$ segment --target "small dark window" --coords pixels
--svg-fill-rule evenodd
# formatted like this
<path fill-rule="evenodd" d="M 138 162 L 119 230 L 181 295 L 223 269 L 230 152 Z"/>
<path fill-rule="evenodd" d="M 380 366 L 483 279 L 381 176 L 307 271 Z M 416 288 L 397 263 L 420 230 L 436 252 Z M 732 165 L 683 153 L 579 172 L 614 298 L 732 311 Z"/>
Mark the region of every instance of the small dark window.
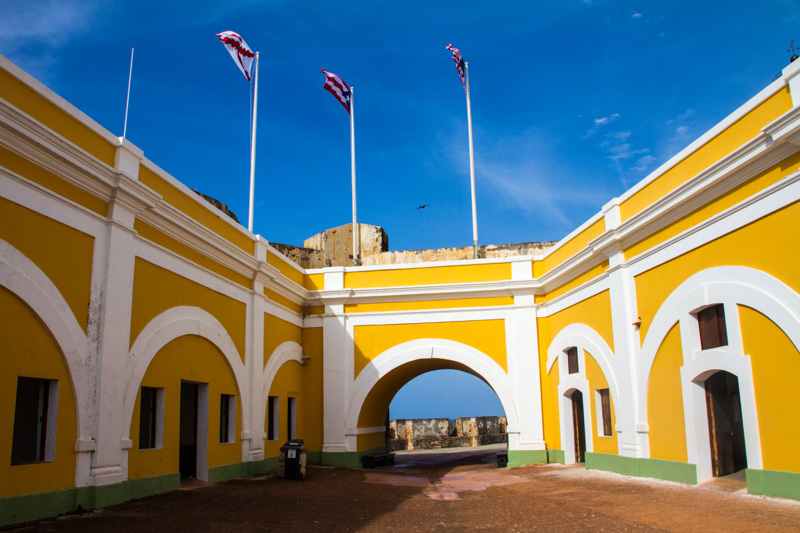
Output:
<path fill-rule="evenodd" d="M 601 389 L 597 391 L 600 398 L 601 406 L 603 429 L 603 436 L 612 436 L 611 410 L 610 401 L 609 389 Z"/>
<path fill-rule="evenodd" d="M 567 356 L 568 368 L 568 374 L 574 374 L 579 372 L 578 363 L 578 352 L 576 347 L 570 347 L 566 352 Z"/>
<path fill-rule="evenodd" d="M 232 427 L 235 422 L 235 400 L 233 395 L 222 394 L 220 404 L 220 443 L 226 443 L 233 442 L 235 439 L 233 435 Z"/>
<path fill-rule="evenodd" d="M 278 425 L 279 414 L 278 410 L 279 404 L 279 398 L 274 396 L 268 396 L 268 408 L 267 413 L 268 417 L 267 424 L 267 440 L 278 440 Z"/>
<path fill-rule="evenodd" d="M 53 441 L 52 434 L 48 440 L 48 418 L 51 414 L 51 384 L 58 381 L 23 377 L 18 377 L 12 443 L 11 464 L 38 462 L 52 460 L 48 451 L 48 445 Z"/>
<path fill-rule="evenodd" d="M 139 440 L 139 449 L 153 449 L 157 447 L 157 419 L 158 411 L 157 407 L 158 389 L 150 387 L 142 387 L 141 392 L 140 415 Z"/>
<path fill-rule="evenodd" d="M 728 345 L 727 333 L 725 321 L 724 308 L 723 303 L 705 308 L 697 313 L 700 333 L 701 347 L 704 350 Z"/>

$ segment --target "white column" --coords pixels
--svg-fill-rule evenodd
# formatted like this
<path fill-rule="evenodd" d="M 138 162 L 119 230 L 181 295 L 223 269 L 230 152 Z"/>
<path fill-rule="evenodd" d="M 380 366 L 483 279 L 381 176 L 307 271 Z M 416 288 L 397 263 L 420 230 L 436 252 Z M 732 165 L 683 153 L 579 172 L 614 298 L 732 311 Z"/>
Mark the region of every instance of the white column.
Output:
<path fill-rule="evenodd" d="M 347 452 L 346 435 L 347 399 L 349 395 L 349 382 L 347 370 L 347 343 L 353 341 L 347 337 L 344 310 L 345 297 L 328 299 L 325 302 L 325 314 L 323 318 L 323 402 L 324 406 L 323 421 L 323 453 Z M 337 268 L 326 272 L 324 276 L 324 286 L 326 291 L 344 291 L 344 268 Z"/>
<path fill-rule="evenodd" d="M 509 450 L 545 450 L 541 396 L 541 381 L 539 369 L 538 340 L 536 313 L 533 291 L 529 289 L 514 291 L 514 307 L 506 321 L 506 336 L 508 359 L 508 374 L 519 417 L 519 425 L 515 428 L 508 426 L 509 443 Z M 532 267 L 531 260 L 512 262 L 512 280 L 532 279 Z"/>
<path fill-rule="evenodd" d="M 264 390 L 264 343 L 265 339 L 264 320 L 266 309 L 263 282 L 258 279 L 261 265 L 267 262 L 268 243 L 263 237 L 257 236 L 254 255 L 259 262 L 252 281 L 252 290 L 247 313 L 247 341 L 245 362 L 248 374 L 248 391 L 242 391 L 242 461 L 259 461 L 264 459 L 264 441 L 266 437 L 264 416 L 267 400 Z"/>
<path fill-rule="evenodd" d="M 643 424 L 637 425 L 638 415 L 638 399 L 639 395 L 636 368 L 641 345 L 637 323 L 638 317 L 635 282 L 626 266 L 622 249 L 619 247 L 608 252 L 609 264 L 610 297 L 614 346 L 614 369 L 618 384 L 620 398 L 614 400 L 617 423 L 615 429 L 618 436 L 619 455 L 630 457 L 649 457 L 647 427 Z M 620 222 L 619 204 L 616 198 L 604 207 L 605 222 L 607 232 L 617 228 Z"/>
<path fill-rule="evenodd" d="M 93 264 L 93 284 L 98 290 L 93 294 L 92 317 L 90 336 L 95 359 L 94 433 L 96 442 L 96 449 L 91 457 L 90 475 L 94 485 L 104 485 L 123 481 L 127 476 L 127 451 L 133 443 L 126 438 L 131 421 L 123 418 L 119 391 L 125 390 L 128 367 L 127 355 L 129 351 L 134 272 L 134 223 L 136 214 L 148 205 L 136 192 L 139 165 L 144 153 L 127 141 L 121 140 L 116 150 L 115 169 L 117 173 L 117 186 L 110 204 L 104 242 L 98 243 L 105 251 L 101 264 Z"/>

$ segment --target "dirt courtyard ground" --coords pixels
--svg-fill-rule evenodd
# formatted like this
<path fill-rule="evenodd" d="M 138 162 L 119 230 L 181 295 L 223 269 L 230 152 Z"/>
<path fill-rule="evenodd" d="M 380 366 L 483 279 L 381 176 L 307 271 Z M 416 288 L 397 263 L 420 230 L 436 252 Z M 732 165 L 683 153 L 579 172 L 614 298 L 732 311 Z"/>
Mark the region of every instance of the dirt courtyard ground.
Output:
<path fill-rule="evenodd" d="M 370 531 L 702 531 L 745 532 L 800 531 L 800 502 L 746 495 L 742 481 L 720 480 L 697 486 L 628 477 L 576 467 L 548 465 L 498 469 L 495 462 L 496 447 L 486 447 L 472 451 L 457 450 L 446 453 L 398 453 L 396 466 L 368 470 L 310 467 L 304 481 L 287 481 L 274 474 L 239 479 L 195 488 L 142 499 L 80 515 L 70 515 L 19 526 L 15 531 L 222 531 Z"/>

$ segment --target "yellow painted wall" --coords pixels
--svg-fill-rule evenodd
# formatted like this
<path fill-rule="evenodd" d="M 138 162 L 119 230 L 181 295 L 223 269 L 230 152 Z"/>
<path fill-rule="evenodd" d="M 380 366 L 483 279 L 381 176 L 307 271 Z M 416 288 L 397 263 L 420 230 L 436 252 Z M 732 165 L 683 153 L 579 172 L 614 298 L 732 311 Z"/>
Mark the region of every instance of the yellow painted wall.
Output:
<path fill-rule="evenodd" d="M 296 408 L 297 438 L 303 439 L 306 428 L 304 412 L 306 408 L 304 394 L 304 366 L 295 361 L 289 361 L 281 366 L 270 388 L 269 395 L 279 397 L 279 432 L 274 440 L 265 440 L 265 458 L 276 457 L 280 455 L 280 447 L 289 440 L 288 429 L 288 397 L 296 398 Z M 265 428 L 270 416 L 267 411 L 265 418 Z"/>
<path fill-rule="evenodd" d="M 264 293 L 269 299 L 278 304 L 297 313 L 307 311 L 307 308 L 302 307 L 301 305 L 293 302 L 287 298 L 278 294 L 271 290 L 265 288 Z"/>
<path fill-rule="evenodd" d="M 76 457 L 75 446 L 77 435 L 76 403 L 69 373 L 64 358 L 47 329 L 32 310 L 15 295 L 4 288 L 0 287 L 0 347 L 0 405 L 5 406 L 0 411 L 0 428 L 9 428 L 0 433 L 0 497 L 4 497 L 69 488 L 74 486 Z M 53 462 L 11 465 L 11 457 L 18 376 L 41 379 L 58 380 L 59 384 L 55 458 Z"/>
<path fill-rule="evenodd" d="M 267 263 L 278 269 L 282 274 L 295 283 L 302 286 L 304 283 L 304 274 L 289 262 L 289 260 L 279 253 L 273 253 L 268 250 L 267 257 Z"/>
<path fill-rule="evenodd" d="M 68 304 L 81 328 L 86 331 L 88 320 L 94 238 L 88 235 L 25 208 L 0 197 L 0 238 L 12 245 L 37 265 L 55 285 Z"/>
<path fill-rule="evenodd" d="M 102 216 L 106 216 L 108 211 L 108 204 L 103 200 L 92 195 L 76 186 L 70 184 L 51 172 L 46 170 L 10 151 L 0 146 L 0 160 L 5 168 L 61 196 Z"/>
<path fill-rule="evenodd" d="M 187 194 L 151 169 L 144 165 L 140 165 L 139 181 L 157 192 L 162 196 L 163 200 L 188 216 L 192 218 L 221 236 L 226 240 L 251 255 L 254 253 L 254 242 L 253 237 L 231 225 L 234 221 L 221 211 L 214 208 L 210 210 L 203 205 L 204 199 L 198 195 Z"/>
<path fill-rule="evenodd" d="M 513 295 L 506 297 L 472 298 L 455 298 L 444 300 L 435 300 L 404 302 L 386 302 L 374 303 L 346 304 L 344 308 L 346 313 L 384 312 L 389 311 L 436 309 L 441 309 L 496 306 L 513 305 L 514 301 Z"/>
<path fill-rule="evenodd" d="M 591 409 L 591 413 L 584 413 L 584 417 L 591 417 L 592 425 L 593 452 L 600 453 L 618 455 L 618 449 L 617 434 L 614 429 L 616 422 L 615 408 L 614 407 L 616 399 L 611 392 L 609 395 L 610 399 L 611 422 L 612 426 L 612 436 L 606 436 L 602 435 L 603 428 L 602 419 L 598 421 L 597 416 L 598 406 L 596 390 L 609 388 L 607 379 L 599 365 L 595 360 L 593 355 L 585 351 L 585 373 L 588 383 Z"/>
<path fill-rule="evenodd" d="M 613 337 L 610 313 L 610 299 L 608 291 L 603 292 L 580 302 L 551 316 L 537 319 L 539 350 L 539 361 L 542 392 L 543 420 L 545 440 L 548 449 L 561 449 L 558 398 L 559 377 L 558 372 L 558 362 L 554 363 L 551 369 L 546 368 L 547 358 L 547 351 L 552 341 L 559 332 L 569 325 L 575 323 L 585 324 L 595 330 L 613 351 Z"/>
<path fill-rule="evenodd" d="M 672 168 L 622 203 L 620 207 L 621 219 L 625 221 L 699 173 L 751 139 L 760 134 L 762 128 L 793 107 L 788 86 L 779 91 Z"/>
<path fill-rule="evenodd" d="M 324 290 L 324 274 L 309 274 L 304 276 L 303 285 L 306 289 L 311 290 Z"/>
<path fill-rule="evenodd" d="M 786 243 L 800 243 L 800 204 L 795 203 L 785 208 L 718 239 L 699 249 L 694 250 L 635 277 L 638 310 L 642 319 L 640 338 L 644 340 L 655 314 L 669 294 L 691 275 L 706 268 L 731 265 L 748 267 L 761 270 L 779 279 L 791 287 L 800 287 L 800 270 L 796 267 L 800 256 L 796 247 L 787 247 Z"/>
<path fill-rule="evenodd" d="M 646 392 L 647 396 L 647 417 L 649 428 L 650 456 L 655 459 L 683 462 L 688 461 L 680 369 L 683 364 L 682 348 L 679 328 L 676 323 L 669 332 L 660 347 L 653 363 Z"/>
<path fill-rule="evenodd" d="M 386 440 L 385 431 L 380 433 L 376 433 L 357 436 L 357 447 L 358 451 L 368 450 L 385 446 Z"/>
<path fill-rule="evenodd" d="M 594 279 L 601 275 L 607 270 L 609 265 L 608 261 L 604 261 L 580 275 L 579 275 L 547 293 L 543 294 L 536 294 L 535 299 L 536 303 L 546 302 L 551 301 L 556 298 L 563 295 L 572 290 L 579 287 L 585 283 Z"/>
<path fill-rule="evenodd" d="M 511 270 L 510 263 L 475 264 L 448 266 L 437 266 L 425 268 L 412 268 L 363 271 L 364 272 L 344 272 L 344 288 L 368 288 L 381 287 L 480 282 L 506 280 L 511 278 Z"/>
<path fill-rule="evenodd" d="M 180 337 L 165 345 L 153 359 L 140 385 L 164 389 L 163 448 L 139 450 L 139 432 L 141 393 L 139 389 L 130 428 L 130 436 L 133 441 L 133 446 L 128 455 L 128 474 L 131 479 L 179 473 L 180 402 L 181 380 L 208 384 L 208 468 L 241 462 L 241 395 L 232 372 L 223 354 L 209 341 L 201 337 L 188 335 Z M 236 419 L 235 442 L 222 444 L 219 440 L 220 418 L 220 394 L 236 395 Z"/>
<path fill-rule="evenodd" d="M 217 318 L 230 336 L 240 356 L 244 360 L 245 346 L 246 307 L 244 303 L 232 299 L 171 272 L 150 263 L 140 258 L 136 258 L 135 268 L 131 328 L 131 346 L 135 341 L 137 336 L 152 319 L 166 310 L 179 306 L 194 306 L 202 308 Z"/>
<path fill-rule="evenodd" d="M 213 260 L 206 255 L 170 237 L 153 227 L 139 220 L 135 220 L 134 228 L 141 237 L 170 250 L 202 267 L 220 275 L 248 289 L 252 286 L 249 278 L 230 269 Z"/>
<path fill-rule="evenodd" d="M 800 473 L 800 456 L 796 452 L 796 443 L 800 441 L 800 424 L 797 419 L 800 408 L 800 399 L 795 392 L 797 388 L 797 380 L 800 375 L 800 354 L 795 346 L 778 326 L 762 314 L 748 307 L 739 306 L 744 348 L 744 353 L 750 355 L 751 359 L 764 469 Z"/>
<path fill-rule="evenodd" d="M 323 328 L 305 328 L 302 332 L 303 353 L 311 358 L 305 361 L 304 370 L 304 406 L 303 415 L 305 424 L 303 434 L 299 437 L 304 439 L 304 444 L 309 451 L 321 451 L 323 444 L 323 415 L 324 411 L 323 394 Z"/>
<path fill-rule="evenodd" d="M 469 345 L 487 355 L 499 365 L 503 370 L 507 371 L 505 328 L 503 320 L 478 321 L 390 325 L 360 326 L 354 328 L 355 358 L 355 374 L 356 378 L 366 365 L 388 349 L 411 340 L 429 338 L 446 339 Z"/>
<path fill-rule="evenodd" d="M 544 437 L 547 449 L 552 450 L 556 450 L 561 449 L 560 432 L 559 407 L 558 402 L 558 387 L 560 380 L 557 360 L 550 369 L 546 369 L 546 352 L 544 357 L 540 356 L 539 364 L 540 368 L 542 404 L 542 410 Z"/>
<path fill-rule="evenodd" d="M 114 145 L 81 122 L 67 113 L 49 100 L 34 91 L 4 69 L 0 69 L 0 97 L 29 115 L 71 142 L 77 145 L 109 166 L 114 166 L 115 152 Z"/>
<path fill-rule="evenodd" d="M 264 318 L 264 365 L 265 367 L 270 357 L 278 346 L 284 342 L 293 341 L 302 345 L 302 328 L 271 315 L 265 313 Z"/>
<path fill-rule="evenodd" d="M 744 183 L 700 209 L 660 230 L 652 235 L 625 250 L 626 257 L 631 258 L 650 249 L 684 231 L 697 225 L 719 213 L 749 198 L 796 171 L 800 165 L 800 152 L 787 158 L 776 165 Z"/>
<path fill-rule="evenodd" d="M 536 278 L 540 277 L 574 255 L 578 252 L 584 249 L 589 242 L 600 235 L 605 231 L 605 223 L 602 217 L 565 243 L 559 248 L 545 256 L 543 260 L 534 262 L 533 271 Z"/>

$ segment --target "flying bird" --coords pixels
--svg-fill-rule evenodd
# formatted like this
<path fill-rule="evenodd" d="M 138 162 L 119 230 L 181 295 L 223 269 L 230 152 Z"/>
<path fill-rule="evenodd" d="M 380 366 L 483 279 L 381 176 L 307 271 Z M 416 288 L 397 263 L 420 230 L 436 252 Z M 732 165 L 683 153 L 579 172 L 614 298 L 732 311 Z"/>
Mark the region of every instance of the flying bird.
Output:
<path fill-rule="evenodd" d="M 429 204 L 425 204 L 420 206 L 415 209 L 416 210 L 424 209 L 430 206 Z"/>

